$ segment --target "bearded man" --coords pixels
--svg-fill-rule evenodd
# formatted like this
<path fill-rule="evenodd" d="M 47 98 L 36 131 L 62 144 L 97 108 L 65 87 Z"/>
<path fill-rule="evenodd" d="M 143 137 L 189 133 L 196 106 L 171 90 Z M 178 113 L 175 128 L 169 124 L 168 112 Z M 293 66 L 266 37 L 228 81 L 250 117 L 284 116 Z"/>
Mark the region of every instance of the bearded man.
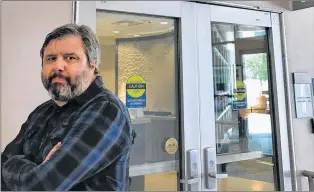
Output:
<path fill-rule="evenodd" d="M 51 99 L 42 104 L 32 111 L 23 125 L 15 139 L 7 145 L 1 155 L 1 190 L 8 190 L 38 191 L 45 190 L 54 191 L 73 190 L 77 191 L 84 190 L 91 190 L 110 191 L 115 190 L 122 191 L 127 188 L 129 179 L 129 161 L 130 151 L 134 136 L 128 111 L 126 107 L 117 96 L 104 87 L 102 79 L 99 75 L 100 49 L 99 43 L 95 34 L 89 27 L 82 25 L 68 24 L 55 29 L 47 35 L 40 52 L 42 63 L 41 77 L 43 85 L 50 95 Z"/>

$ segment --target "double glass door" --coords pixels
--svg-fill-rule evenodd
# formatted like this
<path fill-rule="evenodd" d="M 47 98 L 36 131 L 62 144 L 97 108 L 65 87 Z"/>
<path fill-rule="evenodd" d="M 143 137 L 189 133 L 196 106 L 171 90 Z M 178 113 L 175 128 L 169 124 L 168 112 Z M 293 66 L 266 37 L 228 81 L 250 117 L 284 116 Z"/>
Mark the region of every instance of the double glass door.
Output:
<path fill-rule="evenodd" d="M 101 48 L 100 74 L 103 78 L 105 86 L 117 95 L 128 107 L 137 136 L 133 146 L 130 161 L 130 183 L 129 190 L 134 191 L 170 191 L 189 190 L 256 191 L 289 190 L 291 186 L 290 178 L 283 173 L 290 170 L 289 159 L 285 158 L 288 154 L 288 146 L 285 128 L 285 103 L 284 99 L 279 14 L 182 1 L 124 1 L 101 1 L 97 2 L 81 1 L 75 3 L 75 22 L 91 26 L 97 34 Z"/>

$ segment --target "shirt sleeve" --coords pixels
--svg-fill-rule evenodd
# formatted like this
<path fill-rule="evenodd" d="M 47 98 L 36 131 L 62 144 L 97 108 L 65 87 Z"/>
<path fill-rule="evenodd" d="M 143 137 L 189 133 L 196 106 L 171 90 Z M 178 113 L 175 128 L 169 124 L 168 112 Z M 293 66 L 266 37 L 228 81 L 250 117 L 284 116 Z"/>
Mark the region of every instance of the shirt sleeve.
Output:
<path fill-rule="evenodd" d="M 1 191 L 4 191 L 11 190 L 6 184 L 3 179 L 2 172 L 4 164 L 8 161 L 8 159 L 14 156 L 23 154 L 23 149 L 24 137 L 27 126 L 27 120 L 22 126 L 17 136 L 6 146 L 4 150 L 1 154 Z"/>
<path fill-rule="evenodd" d="M 79 115 L 73 124 L 67 126 L 71 126 L 70 131 L 63 141 L 60 147 L 47 162 L 37 165 L 30 161 L 22 157 L 16 156 L 11 157 L 3 166 L 3 172 L 4 180 L 12 190 L 23 190 L 27 191 L 42 190 L 56 190 L 61 191 L 70 189 L 77 184 L 108 166 L 120 156 L 123 152 L 132 146 L 130 122 L 127 121 L 125 116 L 117 105 L 111 102 L 105 102 L 91 104 Z"/>

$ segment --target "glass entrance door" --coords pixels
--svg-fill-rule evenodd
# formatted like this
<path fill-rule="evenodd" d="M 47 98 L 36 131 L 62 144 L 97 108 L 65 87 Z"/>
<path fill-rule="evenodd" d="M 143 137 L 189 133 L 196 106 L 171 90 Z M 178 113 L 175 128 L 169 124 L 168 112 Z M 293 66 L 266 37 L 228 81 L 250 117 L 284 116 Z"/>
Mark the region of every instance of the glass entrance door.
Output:
<path fill-rule="evenodd" d="M 156 190 L 178 190 L 178 179 L 179 169 L 175 169 L 180 165 L 179 133 L 180 123 L 178 91 L 178 55 L 177 44 L 178 40 L 177 29 L 177 20 L 172 18 L 151 16 L 136 14 L 130 14 L 98 10 L 96 17 L 97 24 L 96 29 L 97 35 L 100 41 L 102 54 L 101 55 L 102 59 L 100 67 L 100 73 L 103 78 L 105 87 L 109 88 L 113 92 L 128 106 L 132 121 L 132 125 L 137 135 L 132 151 L 130 159 L 130 185 L 129 190 L 134 191 L 145 190 L 149 191 Z M 130 82 L 135 83 L 138 81 L 144 85 L 143 96 L 138 97 L 137 94 L 142 94 L 138 90 L 127 87 Z"/>
<path fill-rule="evenodd" d="M 104 81 L 104 85 L 119 97 L 127 106 L 131 116 L 132 124 L 137 136 L 132 148 L 129 167 L 130 185 L 128 191 L 164 191 L 199 190 L 201 183 L 201 164 L 199 147 L 200 137 L 199 123 L 195 120 L 199 119 L 197 79 L 197 49 L 196 32 L 194 16 L 194 3 L 178 1 L 128 1 L 117 1 L 88 2 L 80 1 L 77 7 L 78 11 L 76 23 L 90 25 L 97 34 L 101 48 L 100 74 Z"/>
<path fill-rule="evenodd" d="M 269 191 L 291 189 L 291 179 L 283 177 L 283 172 L 290 170 L 289 159 L 280 158 L 288 154 L 288 145 L 283 140 L 286 136 L 284 99 L 282 90 L 283 82 L 282 62 L 279 27 L 279 15 L 274 13 L 218 6 L 208 4 L 208 8 L 199 5 L 198 16 L 199 56 L 200 108 L 201 144 L 204 175 L 202 182 L 202 190 L 234 191 Z M 202 18 L 209 18 L 205 22 Z"/>
<path fill-rule="evenodd" d="M 229 190 L 252 191 L 260 190 L 267 191 L 273 191 L 275 187 L 274 175 L 276 174 L 275 164 L 275 159 L 273 151 L 273 131 L 275 128 L 272 123 L 274 115 L 271 110 L 272 98 L 269 94 L 271 88 L 269 84 L 269 60 L 267 36 L 266 28 L 254 26 L 219 23 L 212 23 L 213 70 L 214 72 L 213 80 L 214 86 L 215 110 L 216 148 L 216 152 L 219 160 L 217 165 L 219 174 L 223 173 L 229 176 L 224 179 L 218 180 L 218 189 L 225 191 Z"/>

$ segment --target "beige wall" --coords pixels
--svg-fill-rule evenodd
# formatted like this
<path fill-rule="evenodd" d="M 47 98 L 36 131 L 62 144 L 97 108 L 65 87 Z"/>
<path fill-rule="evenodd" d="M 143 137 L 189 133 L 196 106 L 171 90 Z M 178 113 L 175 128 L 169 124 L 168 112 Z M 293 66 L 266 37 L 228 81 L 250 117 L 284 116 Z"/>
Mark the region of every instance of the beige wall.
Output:
<path fill-rule="evenodd" d="M 287 41 L 288 59 L 290 71 L 290 75 L 294 72 L 308 72 L 310 77 L 314 78 L 314 8 L 310 8 L 302 10 L 286 13 L 286 33 Z M 305 170 L 303 169 L 314 171 L 314 134 L 310 133 L 310 119 L 299 119 L 295 118 L 295 111 L 293 107 L 293 125 L 295 141 L 296 162 L 298 170 Z M 304 178 L 300 178 L 299 182 L 299 188 L 303 190 L 308 190 L 308 181 Z M 291 90 L 290 94 L 293 99 L 293 91 Z M 293 82 L 290 82 L 291 87 Z"/>
<path fill-rule="evenodd" d="M 41 83 L 40 75 L 41 67 L 41 60 L 39 54 L 40 49 L 46 34 L 56 27 L 63 24 L 71 22 L 71 14 L 72 6 L 70 1 L 48 1 L 44 2 L 38 1 L 4 1 L 2 4 L 2 40 L 1 45 L 2 49 L 1 64 L 1 131 L 1 150 L 16 136 L 22 124 L 33 109 L 44 101 L 49 99 L 48 95 Z"/>

